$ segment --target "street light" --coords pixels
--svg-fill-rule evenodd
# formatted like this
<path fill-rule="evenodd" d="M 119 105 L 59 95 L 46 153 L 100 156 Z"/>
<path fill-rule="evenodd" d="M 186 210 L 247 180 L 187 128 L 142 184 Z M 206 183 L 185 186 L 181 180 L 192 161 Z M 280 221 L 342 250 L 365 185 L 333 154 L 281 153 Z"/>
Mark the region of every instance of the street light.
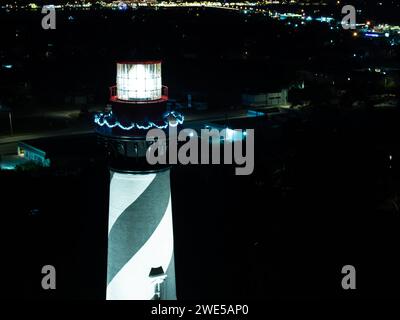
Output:
<path fill-rule="evenodd" d="M 12 116 L 11 109 L 7 107 L 4 107 L 1 103 L 0 106 L 0 112 L 8 112 L 9 117 L 10 131 L 10 135 L 13 135 L 13 129 Z"/>
<path fill-rule="evenodd" d="M 12 119 L 12 115 L 11 111 L 7 112 L 9 113 L 9 117 L 10 129 L 10 135 L 13 135 L 13 128 Z"/>

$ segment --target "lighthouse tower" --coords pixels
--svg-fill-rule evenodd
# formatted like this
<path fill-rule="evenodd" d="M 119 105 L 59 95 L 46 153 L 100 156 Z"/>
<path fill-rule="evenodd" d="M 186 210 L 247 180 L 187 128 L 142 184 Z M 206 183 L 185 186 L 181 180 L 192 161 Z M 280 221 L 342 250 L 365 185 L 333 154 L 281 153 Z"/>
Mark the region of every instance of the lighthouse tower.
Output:
<path fill-rule="evenodd" d="M 167 111 L 168 89 L 162 85 L 161 72 L 161 61 L 122 61 L 117 63 L 117 73 L 116 86 L 110 87 L 111 112 L 97 114 L 94 119 L 99 139 L 106 149 L 109 161 L 110 179 L 108 230 L 107 290 L 106 295 L 107 300 L 142 300 L 161 299 L 172 300 L 176 299 L 174 259 L 174 246 L 170 178 L 170 168 L 165 165 L 150 165 L 146 160 L 146 152 L 153 142 L 146 140 L 146 135 L 150 129 L 158 128 L 168 132 L 168 127 L 183 124 L 183 115 L 173 111 Z"/>

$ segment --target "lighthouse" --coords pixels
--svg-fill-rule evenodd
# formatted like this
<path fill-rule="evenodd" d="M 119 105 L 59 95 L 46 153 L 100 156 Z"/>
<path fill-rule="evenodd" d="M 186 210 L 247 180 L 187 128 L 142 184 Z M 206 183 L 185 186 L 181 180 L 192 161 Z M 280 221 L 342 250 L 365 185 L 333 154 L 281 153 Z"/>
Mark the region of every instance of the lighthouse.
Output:
<path fill-rule="evenodd" d="M 116 76 L 116 85 L 110 88 L 110 98 L 111 110 L 107 113 L 96 114 L 94 120 L 99 140 L 106 150 L 109 164 L 110 178 L 108 221 L 107 282 L 106 300 L 176 300 L 174 252 L 174 242 L 170 179 L 170 167 L 166 165 L 150 165 L 145 158 L 152 141 L 146 136 L 150 129 L 158 128 L 168 132 L 168 127 L 183 124 L 183 116 L 178 112 L 167 110 L 168 88 L 162 85 L 161 69 L 162 61 L 135 61 L 117 61 Z M 159 152 L 167 152 L 168 143 L 165 148 Z"/>

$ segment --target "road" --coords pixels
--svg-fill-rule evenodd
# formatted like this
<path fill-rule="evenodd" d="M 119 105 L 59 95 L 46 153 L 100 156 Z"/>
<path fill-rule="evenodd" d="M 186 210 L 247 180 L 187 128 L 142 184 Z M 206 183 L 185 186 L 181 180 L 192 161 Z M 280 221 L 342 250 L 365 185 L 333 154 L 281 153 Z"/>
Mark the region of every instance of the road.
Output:
<path fill-rule="evenodd" d="M 38 132 L 34 133 L 0 137 L 0 155 L 15 154 L 17 150 L 17 143 L 20 141 L 27 141 L 35 139 L 62 136 L 85 134 L 93 133 L 94 129 L 88 127 L 82 128 L 71 127 L 71 128 L 60 130 L 55 130 L 43 132 Z M 203 112 L 199 114 L 186 111 L 185 119 L 186 127 L 190 127 L 190 122 L 196 122 L 203 121 L 208 122 L 229 120 L 236 119 L 246 118 L 250 117 L 247 110 L 240 109 L 242 110 L 234 110 L 210 112 Z M 271 113 L 273 114 L 267 113 L 271 116 L 280 112 Z"/>
<path fill-rule="evenodd" d="M 62 136 L 76 135 L 83 134 L 91 133 L 94 131 L 91 129 L 83 129 L 69 128 L 69 129 L 53 131 L 45 132 L 30 134 L 16 135 L 5 137 L 0 139 L 0 155 L 15 154 L 17 151 L 17 143 L 20 141 L 26 141 L 35 139 Z"/>

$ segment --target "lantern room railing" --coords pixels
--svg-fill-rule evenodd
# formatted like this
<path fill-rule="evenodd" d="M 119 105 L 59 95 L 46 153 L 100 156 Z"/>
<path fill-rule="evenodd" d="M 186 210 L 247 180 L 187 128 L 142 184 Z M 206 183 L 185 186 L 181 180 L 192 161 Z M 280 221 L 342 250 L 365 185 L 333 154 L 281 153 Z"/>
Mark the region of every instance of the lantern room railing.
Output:
<path fill-rule="evenodd" d="M 124 100 L 118 99 L 117 92 L 117 86 L 115 85 L 110 87 L 109 86 L 110 96 L 110 101 L 125 103 L 142 104 L 149 103 L 153 103 L 157 102 L 166 101 L 168 100 L 168 87 L 163 85 L 162 87 L 162 91 L 161 98 L 156 100 Z"/>

